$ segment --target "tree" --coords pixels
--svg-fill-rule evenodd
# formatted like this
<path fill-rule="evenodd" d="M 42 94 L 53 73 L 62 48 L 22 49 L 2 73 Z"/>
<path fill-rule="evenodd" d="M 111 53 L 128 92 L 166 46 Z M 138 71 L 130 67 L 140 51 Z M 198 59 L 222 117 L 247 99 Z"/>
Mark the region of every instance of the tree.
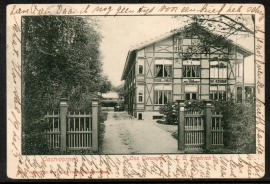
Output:
<path fill-rule="evenodd" d="M 112 85 L 110 80 L 109 82 L 108 76 L 104 75 L 105 76 L 102 76 L 99 82 L 100 86 L 99 87 L 99 92 L 102 93 L 106 93 L 110 91 L 111 91 Z"/>
<path fill-rule="evenodd" d="M 69 98 L 78 98 L 78 94 L 94 92 L 101 75 L 100 74 L 102 65 L 100 59 L 99 44 L 101 40 L 101 35 L 87 22 L 81 17 L 59 16 L 44 16 L 40 17 L 24 17 L 23 22 L 24 64 L 23 62 L 25 90 L 24 94 L 25 102 L 26 114 L 33 118 L 33 115 L 42 115 L 37 112 L 42 112 L 46 109 L 53 109 L 59 104 L 54 100 L 61 96 L 65 96 Z"/>
<path fill-rule="evenodd" d="M 219 49 L 232 49 L 231 40 L 234 40 L 237 35 L 237 39 L 245 38 L 247 37 L 254 36 L 254 16 L 246 15 L 187 15 L 185 16 L 175 16 L 173 17 L 179 19 L 187 24 L 190 27 L 184 30 L 188 36 L 192 34 L 195 35 L 199 38 L 197 42 L 192 43 L 192 45 L 188 47 L 186 52 L 183 56 L 186 60 L 198 53 L 210 53 L 210 46 L 215 47 Z"/>
<path fill-rule="evenodd" d="M 113 87 L 113 89 L 116 93 L 117 91 L 118 97 L 121 101 L 124 97 L 124 84 L 121 84 L 115 87 Z"/>
<path fill-rule="evenodd" d="M 24 100 L 22 106 L 24 116 L 23 125 L 23 136 L 26 137 L 24 143 L 34 140 L 39 140 L 39 144 L 43 144 L 39 137 L 42 132 L 42 128 L 47 127 L 46 123 L 40 123 L 46 112 L 58 109 L 60 97 L 67 97 L 69 101 L 69 110 L 83 111 L 91 109 L 91 99 L 97 96 L 96 93 L 99 90 L 102 68 L 99 48 L 102 37 L 97 30 L 97 23 L 89 18 L 66 16 L 24 16 L 22 19 L 22 28 L 23 64 L 22 62 L 23 77 L 22 81 L 24 86 L 23 97 Z M 28 143 L 26 149 L 38 154 L 39 149 Z M 40 124 L 41 128 L 36 129 L 36 124 Z"/>
<path fill-rule="evenodd" d="M 178 122 L 178 107 L 179 109 L 177 102 L 170 102 L 164 105 L 159 108 L 159 112 L 160 114 L 164 114 L 166 121 L 165 125 L 166 124 L 177 124 Z"/>
<path fill-rule="evenodd" d="M 220 34 L 224 37 L 228 37 L 232 35 L 241 34 L 246 34 L 242 36 L 251 36 L 248 34 L 254 35 L 254 15 L 187 15 L 183 16 L 174 16 L 174 18 L 180 19 L 184 22 L 188 24 L 195 22 L 211 31 L 212 32 Z"/>

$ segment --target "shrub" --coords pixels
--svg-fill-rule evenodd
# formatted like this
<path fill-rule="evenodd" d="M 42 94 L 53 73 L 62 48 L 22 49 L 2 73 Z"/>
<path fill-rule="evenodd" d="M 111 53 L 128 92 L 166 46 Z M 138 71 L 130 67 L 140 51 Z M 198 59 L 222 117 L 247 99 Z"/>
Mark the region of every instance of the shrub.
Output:
<path fill-rule="evenodd" d="M 106 112 L 100 109 L 99 113 L 100 111 L 100 122 L 103 123 L 104 123 L 105 120 L 106 122 L 107 118 L 108 112 Z"/>
<path fill-rule="evenodd" d="M 255 107 L 255 103 L 235 103 L 232 99 L 227 101 L 221 101 L 212 103 L 214 107 L 213 109 L 222 113 L 223 117 L 224 139 L 224 148 L 229 149 L 234 152 L 239 153 L 255 153 L 256 145 L 256 140 L 255 136 L 256 132 Z"/>
<path fill-rule="evenodd" d="M 167 120 L 163 123 L 166 124 L 177 124 L 178 120 L 178 106 L 177 102 L 170 102 L 164 105 L 159 108 L 159 112 L 160 114 L 164 114 L 165 116 L 165 120 Z"/>
<path fill-rule="evenodd" d="M 22 132 L 22 135 L 24 140 L 22 143 L 22 147 L 26 148 L 25 149 L 23 153 L 24 154 L 38 155 L 39 154 L 50 154 L 54 152 L 49 149 L 49 145 L 43 133 L 47 127 L 48 129 L 49 127 L 49 122 L 48 122 L 44 119 L 39 119 L 41 120 L 34 121 L 26 127 L 25 128 L 25 132 Z"/>
<path fill-rule="evenodd" d="M 185 103 L 185 111 L 190 112 L 196 112 L 200 113 L 204 110 L 204 106 L 203 101 L 199 100 L 196 100 L 192 99 L 190 100 L 186 100 Z"/>

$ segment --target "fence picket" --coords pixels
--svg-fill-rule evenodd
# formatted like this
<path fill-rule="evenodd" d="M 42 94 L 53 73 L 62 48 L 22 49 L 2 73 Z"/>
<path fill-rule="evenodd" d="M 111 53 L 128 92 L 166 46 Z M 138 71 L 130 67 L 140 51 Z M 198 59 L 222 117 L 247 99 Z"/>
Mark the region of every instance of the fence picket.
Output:
<path fill-rule="evenodd" d="M 53 122 L 52 127 L 52 132 L 54 132 L 54 119 L 56 118 L 52 118 Z M 53 110 L 53 114 L 54 116 L 54 112 Z"/>
<path fill-rule="evenodd" d="M 72 136 L 73 134 L 73 148 L 76 147 L 76 142 L 75 144 L 76 139 L 75 138 L 75 134 L 73 132 Z M 75 133 L 75 129 L 74 127 L 74 131 Z"/>
<path fill-rule="evenodd" d="M 84 130 L 86 130 L 86 118 L 84 116 Z M 84 114 L 85 115 L 86 115 L 85 111 Z"/>
<path fill-rule="evenodd" d="M 88 114 L 84 111 L 85 112 L 78 111 L 77 116 L 75 111 L 71 112 L 67 112 L 68 103 L 66 98 L 61 98 L 59 108 L 60 106 L 60 111 L 51 111 L 51 115 L 47 110 L 45 117 L 49 123 L 49 127 L 44 131 L 44 137 L 48 143 L 50 149 L 60 148 L 61 154 L 65 154 L 67 149 L 83 148 L 87 149 L 91 149 L 97 152 L 98 148 L 98 132 L 99 127 L 98 122 L 98 99 L 92 99 L 92 111 Z M 91 141 L 95 141 L 94 143 Z"/>
<path fill-rule="evenodd" d="M 222 130 L 221 135 L 222 135 L 221 138 L 221 144 L 223 144 L 223 127 L 220 129 Z"/>
<path fill-rule="evenodd" d="M 89 141 L 89 135 L 87 133 L 86 138 L 87 147 L 88 145 L 90 148 Z M 88 131 L 89 131 L 88 127 L 87 130 Z"/>
<path fill-rule="evenodd" d="M 80 118 L 78 118 L 79 120 L 79 131 L 81 131 L 80 128 Z M 80 112 L 79 110 L 79 114 L 80 116 Z"/>

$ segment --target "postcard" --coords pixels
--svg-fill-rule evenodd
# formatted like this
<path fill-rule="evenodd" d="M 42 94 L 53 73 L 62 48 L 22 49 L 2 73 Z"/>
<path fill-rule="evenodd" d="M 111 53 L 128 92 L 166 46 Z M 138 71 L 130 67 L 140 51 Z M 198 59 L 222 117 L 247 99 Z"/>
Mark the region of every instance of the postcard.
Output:
<path fill-rule="evenodd" d="M 217 178 L 221 179 L 244 178 L 256 179 L 264 177 L 265 170 L 265 10 L 262 4 L 11 4 L 6 7 L 7 19 L 6 41 L 7 45 L 7 165 L 7 177 L 14 179 L 177 179 L 190 179 Z"/>

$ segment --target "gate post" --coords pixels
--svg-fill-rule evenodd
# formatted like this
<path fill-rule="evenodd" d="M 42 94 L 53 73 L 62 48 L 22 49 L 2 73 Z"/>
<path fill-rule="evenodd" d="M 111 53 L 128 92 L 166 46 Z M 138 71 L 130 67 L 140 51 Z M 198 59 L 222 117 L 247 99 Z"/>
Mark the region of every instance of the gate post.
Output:
<path fill-rule="evenodd" d="M 60 119 L 61 133 L 60 131 L 61 141 L 60 150 L 61 154 L 65 154 L 66 150 L 66 126 L 67 110 L 67 105 L 68 107 L 67 100 L 68 102 L 67 98 L 60 98 Z"/>
<path fill-rule="evenodd" d="M 184 132 L 185 126 L 185 108 L 184 110 L 185 105 L 185 103 L 184 105 L 185 100 L 177 100 L 178 104 L 178 150 L 182 152 L 186 151 L 185 150 L 185 130 Z"/>
<path fill-rule="evenodd" d="M 210 150 L 208 149 L 211 147 L 212 141 L 211 143 L 212 139 L 211 131 L 212 121 L 212 116 L 211 118 L 212 113 L 211 111 L 212 105 L 211 100 L 207 100 L 205 101 L 204 102 L 205 114 L 206 128 L 205 126 L 206 131 L 205 142 L 205 146 L 206 150 Z"/>
<path fill-rule="evenodd" d="M 99 128 L 98 123 L 99 125 L 98 118 L 98 99 L 92 99 L 92 150 L 94 151 L 98 151 L 98 143 L 99 139 L 98 138 Z"/>

